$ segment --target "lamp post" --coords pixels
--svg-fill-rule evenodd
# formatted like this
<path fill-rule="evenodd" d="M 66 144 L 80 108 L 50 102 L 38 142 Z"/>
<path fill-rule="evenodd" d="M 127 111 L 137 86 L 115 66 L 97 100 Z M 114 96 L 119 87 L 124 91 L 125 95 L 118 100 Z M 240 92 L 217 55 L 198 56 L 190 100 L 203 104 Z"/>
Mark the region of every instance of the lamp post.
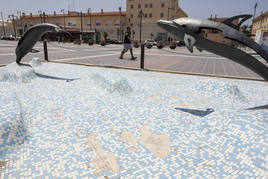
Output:
<path fill-rule="evenodd" d="M 42 22 L 42 11 L 40 10 L 38 10 L 38 13 L 40 14 L 41 24 Z"/>
<path fill-rule="evenodd" d="M 6 36 L 5 27 L 4 23 L 3 14 L 4 13 L 0 12 L 1 14 L 2 24 L 4 36 Z"/>
<path fill-rule="evenodd" d="M 12 14 L 13 15 L 9 15 L 8 18 L 12 18 L 13 26 L 15 38 L 17 37 L 16 32 L 16 26 L 14 17 L 18 17 L 16 15 Z"/>
<path fill-rule="evenodd" d="M 48 15 L 45 15 L 45 12 L 41 10 L 38 10 L 38 13 L 40 13 L 41 22 L 42 24 L 42 20 L 44 24 L 45 22 L 45 17 Z"/>
<path fill-rule="evenodd" d="M 22 23 L 23 25 L 22 20 L 21 11 L 18 11 L 17 14 L 19 14 L 20 19 L 21 33 L 22 33 L 21 36 L 24 32 L 23 27 Z"/>
<path fill-rule="evenodd" d="M 135 40 L 135 31 L 133 30 L 132 32 L 133 36 L 133 40 Z"/>
<path fill-rule="evenodd" d="M 142 10 L 139 11 L 140 25 L 140 39 L 139 40 L 141 44 L 142 34 L 142 20 L 143 14 Z"/>
<path fill-rule="evenodd" d="M 61 9 L 62 14 L 63 12 L 64 24 L 64 28 L 63 28 L 65 31 L 65 9 Z"/>
<path fill-rule="evenodd" d="M 121 11 L 122 9 L 120 5 L 119 9 L 120 17 L 119 21 L 120 21 L 119 33 L 120 35 L 120 41 L 122 41 L 122 37 L 121 26 Z"/>
<path fill-rule="evenodd" d="M 254 18 L 255 20 L 256 9 L 258 5 L 257 1 L 254 6 L 254 12 L 252 22 L 252 27 L 253 29 Z"/>
<path fill-rule="evenodd" d="M 83 14 L 82 11 L 80 11 L 80 15 L 81 23 L 80 22 L 81 26 L 81 34 L 83 31 L 83 27 L 82 18 Z"/>
<path fill-rule="evenodd" d="M 169 20 L 169 16 L 170 10 L 174 10 L 174 7 L 171 7 L 173 8 L 168 7 L 168 15 L 167 20 Z M 168 33 L 167 31 L 166 40 L 167 42 L 168 40 Z"/>
<path fill-rule="evenodd" d="M 92 25 L 91 12 L 91 8 L 88 8 L 88 12 L 90 16 L 90 30 L 92 30 Z"/>

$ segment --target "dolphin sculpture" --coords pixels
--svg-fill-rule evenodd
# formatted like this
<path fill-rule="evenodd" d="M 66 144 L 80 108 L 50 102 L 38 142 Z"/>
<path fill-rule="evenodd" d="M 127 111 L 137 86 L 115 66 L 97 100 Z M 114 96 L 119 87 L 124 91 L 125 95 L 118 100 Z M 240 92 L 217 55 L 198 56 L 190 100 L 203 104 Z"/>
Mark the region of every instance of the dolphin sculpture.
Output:
<path fill-rule="evenodd" d="M 20 62 L 23 57 L 28 53 L 31 52 L 32 49 L 38 40 L 40 40 L 43 35 L 48 32 L 57 32 L 61 29 L 57 26 L 52 24 L 44 23 L 43 24 L 39 24 L 32 27 L 27 31 L 24 33 L 22 37 L 19 41 L 15 52 L 16 54 L 16 62 L 17 64 L 21 64 Z"/>
<path fill-rule="evenodd" d="M 220 43 L 209 40 L 203 37 L 202 30 L 207 29 L 211 29 L 218 30 L 223 32 L 223 37 L 236 41 L 243 44 L 252 49 L 264 59 L 268 64 L 268 52 L 255 42 L 249 38 L 244 34 L 238 31 L 240 25 L 247 19 L 251 17 L 251 15 L 241 15 L 230 18 L 223 22 L 217 22 L 209 20 L 202 20 L 190 18 L 181 18 L 170 21 L 163 20 L 159 20 L 157 23 L 159 26 L 168 32 L 176 36 L 180 41 L 184 41 L 187 48 L 192 53 L 194 45 L 199 51 L 206 50 L 229 59 L 238 63 L 250 69 L 268 81 L 268 67 L 262 63 L 252 56 L 240 50 L 225 44 Z M 234 19 L 238 19 L 243 18 L 237 26 L 231 23 Z"/>

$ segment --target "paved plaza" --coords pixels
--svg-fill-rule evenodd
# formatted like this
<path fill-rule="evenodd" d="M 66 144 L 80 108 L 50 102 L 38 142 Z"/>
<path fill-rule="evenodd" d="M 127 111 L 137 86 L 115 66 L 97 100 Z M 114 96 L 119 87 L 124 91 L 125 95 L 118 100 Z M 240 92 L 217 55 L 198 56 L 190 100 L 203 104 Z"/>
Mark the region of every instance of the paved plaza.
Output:
<path fill-rule="evenodd" d="M 177 47 L 174 51 L 166 47 L 166 48 L 160 50 L 155 47 L 151 49 L 145 48 L 145 69 L 170 71 L 194 74 L 201 74 L 225 76 L 244 78 L 262 79 L 261 77 L 250 70 L 230 60 L 205 51 L 201 53 L 196 49 L 192 55 L 185 47 Z M 138 57 L 138 61 L 131 61 L 129 53 L 125 55 L 126 60 L 121 60 L 118 58 L 122 49 L 122 45 L 108 45 L 104 47 L 99 45 L 90 46 L 86 44 L 80 45 L 64 43 L 59 44 L 51 41 L 48 45 L 48 55 L 50 61 L 55 61 L 73 63 L 89 64 L 94 65 L 123 67 L 134 68 L 140 68 L 140 48 L 134 49 L 134 53 Z M 15 49 L 18 42 L 10 41 L 0 41 L 0 64 L 8 64 L 15 61 Z M 29 53 L 22 61 L 29 61 L 34 57 L 39 57 L 40 59 L 44 59 L 43 48 L 43 43 L 38 43 L 34 48 L 40 51 L 39 53 Z M 260 56 L 254 56 L 265 64 L 267 64 Z"/>

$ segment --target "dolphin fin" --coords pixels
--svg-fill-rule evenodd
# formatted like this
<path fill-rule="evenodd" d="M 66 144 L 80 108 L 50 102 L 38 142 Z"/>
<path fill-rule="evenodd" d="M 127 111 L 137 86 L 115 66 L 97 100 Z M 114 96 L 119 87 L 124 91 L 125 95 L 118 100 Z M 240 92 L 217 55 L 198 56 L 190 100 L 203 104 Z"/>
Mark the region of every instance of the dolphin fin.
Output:
<path fill-rule="evenodd" d="M 221 23 L 223 23 L 237 30 L 239 30 L 240 26 L 247 20 L 252 17 L 252 15 L 246 14 L 242 15 L 234 16 L 230 18 L 229 18 L 226 20 Z M 238 24 L 238 25 L 233 24 L 232 22 L 236 19 L 238 19 L 238 21 L 241 17 L 242 19 Z"/>
<path fill-rule="evenodd" d="M 193 47 L 196 41 L 196 39 L 192 36 L 188 34 L 185 34 L 184 38 L 184 42 L 188 50 L 192 53 L 193 53 Z"/>

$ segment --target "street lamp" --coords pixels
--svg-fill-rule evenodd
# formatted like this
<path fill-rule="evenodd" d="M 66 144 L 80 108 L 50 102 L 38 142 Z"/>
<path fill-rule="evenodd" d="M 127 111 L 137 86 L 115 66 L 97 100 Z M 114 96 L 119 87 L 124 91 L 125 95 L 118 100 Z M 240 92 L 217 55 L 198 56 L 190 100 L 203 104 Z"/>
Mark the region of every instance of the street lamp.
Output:
<path fill-rule="evenodd" d="M 135 31 L 133 30 L 132 32 L 133 36 L 133 41 L 135 38 Z"/>
<path fill-rule="evenodd" d="M 4 35 L 5 37 L 6 35 L 5 28 L 3 16 L 3 12 L 0 12 L 1 14 L 2 24 Z"/>
<path fill-rule="evenodd" d="M 42 24 L 42 16 L 43 18 L 43 23 L 45 23 L 45 19 L 46 15 L 45 16 L 45 11 L 39 10 L 38 9 L 38 13 L 40 13 L 41 22 Z"/>
<path fill-rule="evenodd" d="M 12 18 L 13 26 L 15 38 L 17 37 L 16 32 L 16 26 L 14 17 L 18 17 L 16 15 L 12 14 L 13 15 L 8 15 L 8 18 Z"/>
<path fill-rule="evenodd" d="M 42 10 L 38 10 L 38 13 L 40 14 L 41 24 L 42 22 Z"/>
<path fill-rule="evenodd" d="M 139 12 L 140 24 L 139 23 L 140 27 L 140 39 L 139 40 L 141 44 L 142 34 L 142 19 L 143 15 L 142 8 Z"/>
<path fill-rule="evenodd" d="M 61 9 L 62 14 L 63 12 L 64 24 L 64 28 L 63 28 L 65 31 L 65 9 Z"/>
<path fill-rule="evenodd" d="M 168 8 L 168 15 L 167 20 L 169 20 L 169 16 L 170 10 L 174 10 L 174 7 L 170 8 L 169 6 Z M 168 35 L 168 31 L 166 34 L 166 41 L 169 41 Z"/>
<path fill-rule="evenodd" d="M 122 7 L 120 5 L 119 9 L 120 15 L 120 20 L 119 18 L 120 24 L 119 31 L 120 37 L 120 41 L 122 41 L 121 27 L 121 13 Z"/>
<path fill-rule="evenodd" d="M 91 13 L 91 8 L 88 8 L 88 11 L 90 15 L 90 30 L 92 30 L 92 26 Z"/>
<path fill-rule="evenodd" d="M 80 22 L 81 26 L 81 34 L 83 32 L 83 28 L 82 17 L 83 15 L 82 11 L 80 11 L 81 23 Z"/>
<path fill-rule="evenodd" d="M 252 22 L 252 27 L 253 29 L 254 18 L 255 20 L 256 9 L 258 5 L 257 1 L 254 6 L 254 12 Z"/>
<path fill-rule="evenodd" d="M 21 32 L 21 36 L 24 32 L 23 27 L 22 23 L 23 25 L 22 20 L 21 11 L 18 11 L 17 14 L 19 14 L 20 20 Z"/>

